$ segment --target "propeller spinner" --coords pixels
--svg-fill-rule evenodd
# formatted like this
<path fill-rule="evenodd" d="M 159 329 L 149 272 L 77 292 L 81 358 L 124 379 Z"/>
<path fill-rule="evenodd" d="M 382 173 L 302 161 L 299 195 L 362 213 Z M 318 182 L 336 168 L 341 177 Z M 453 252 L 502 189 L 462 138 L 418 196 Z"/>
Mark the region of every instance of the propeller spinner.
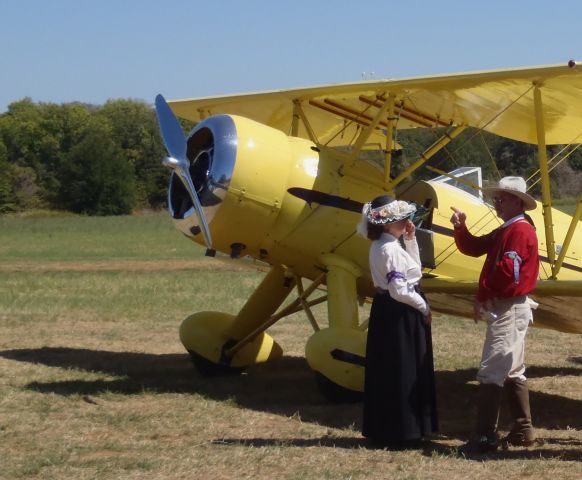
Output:
<path fill-rule="evenodd" d="M 189 169 L 190 164 L 186 154 L 187 150 L 187 143 L 181 127 L 178 120 L 161 94 L 156 96 L 155 102 L 156 112 L 162 138 L 169 155 L 163 160 L 163 164 L 174 171 L 178 176 L 182 182 L 192 201 L 207 248 L 212 249 L 212 240 L 208 224 L 201 204 L 196 191 Z"/>

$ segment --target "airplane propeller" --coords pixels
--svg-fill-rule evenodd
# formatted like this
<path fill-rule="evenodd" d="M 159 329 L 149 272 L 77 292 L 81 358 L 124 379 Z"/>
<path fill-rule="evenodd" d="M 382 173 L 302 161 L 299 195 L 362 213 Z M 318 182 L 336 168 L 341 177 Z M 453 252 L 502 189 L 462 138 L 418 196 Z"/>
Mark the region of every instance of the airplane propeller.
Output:
<path fill-rule="evenodd" d="M 163 165 L 173 170 L 181 180 L 185 187 L 192 201 L 207 248 L 212 249 L 212 240 L 208 224 L 207 222 L 192 179 L 189 171 L 190 163 L 186 155 L 187 147 L 186 139 L 178 120 L 162 95 L 158 94 L 155 99 L 155 104 L 157 117 L 162 138 L 169 155 L 162 161 Z"/>

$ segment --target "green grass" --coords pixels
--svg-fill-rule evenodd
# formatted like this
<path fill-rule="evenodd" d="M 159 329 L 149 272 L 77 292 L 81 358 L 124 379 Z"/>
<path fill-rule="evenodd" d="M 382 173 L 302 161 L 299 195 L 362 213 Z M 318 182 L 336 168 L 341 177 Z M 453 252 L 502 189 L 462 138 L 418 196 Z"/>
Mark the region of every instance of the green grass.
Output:
<path fill-rule="evenodd" d="M 220 269 L 203 271 L 184 270 L 155 272 L 147 271 L 128 272 L 124 271 L 104 272 L 52 272 L 39 275 L 34 272 L 0 272 L 0 318 L 3 322 L 3 327 L 29 326 L 35 330 L 47 331 L 53 325 L 65 322 L 71 324 L 71 329 L 80 324 L 88 335 L 93 335 L 91 324 L 95 325 L 101 336 L 113 334 L 103 326 L 122 322 L 133 326 L 138 333 L 144 329 L 157 328 L 171 319 L 175 322 L 193 311 L 215 309 L 222 304 L 222 308 L 235 313 L 240 309 L 248 292 L 258 284 L 263 274 L 255 271 L 233 272 Z M 224 306 L 224 298 L 232 299 Z"/>
<path fill-rule="evenodd" d="M 546 444 L 540 448 L 511 450 L 489 458 L 463 459 L 454 451 L 467 437 L 474 419 L 475 373 L 484 335 L 484 327 L 456 317 L 434 317 L 433 332 L 441 432 L 426 449 L 395 452 L 365 448 L 360 435 L 361 404 L 329 404 L 321 395 L 303 356 L 305 343 L 313 331 L 302 312 L 284 319 L 268 331 L 283 347 L 284 357 L 275 363 L 253 367 L 240 376 L 203 378 L 195 371 L 177 336 L 181 320 L 196 310 L 220 310 L 236 314 L 264 274 L 210 262 L 197 269 L 165 270 L 165 261 L 200 255 L 202 249 L 182 237 L 162 214 L 141 217 L 1 219 L 0 296 L 0 479 L 169 479 L 177 478 L 248 479 L 404 479 L 579 478 L 582 458 L 582 361 L 579 336 L 537 329 L 529 331 L 527 358 L 535 425 Z M 157 259 L 157 269 L 98 271 L 91 263 L 129 259 L 144 260 Z M 39 270 L 2 268 L 44 248 L 44 255 L 35 257 Z M 50 262 L 67 262 L 71 270 L 61 271 L 40 268 Z M 326 325 L 326 309 L 320 305 L 314 312 L 319 324 Z M 176 250 L 157 247 L 158 243 L 175 245 Z M 501 426 L 507 430 L 507 418 L 503 415 Z M 137 239 L 145 245 L 136 249 Z"/>
<path fill-rule="evenodd" d="M 71 216 L 57 217 L 32 217 L 0 216 L 0 261 L 17 261 L 64 262 L 127 259 L 156 260 L 161 259 L 187 259 L 202 256 L 204 251 L 200 246 L 187 239 L 176 230 L 170 218 L 165 212 L 140 216 L 98 217 Z"/>

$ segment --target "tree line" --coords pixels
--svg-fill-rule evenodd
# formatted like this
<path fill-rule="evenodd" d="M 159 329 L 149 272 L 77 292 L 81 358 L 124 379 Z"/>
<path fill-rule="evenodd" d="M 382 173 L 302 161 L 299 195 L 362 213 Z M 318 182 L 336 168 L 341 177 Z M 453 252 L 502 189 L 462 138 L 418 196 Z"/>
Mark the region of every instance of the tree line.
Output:
<path fill-rule="evenodd" d="M 51 209 L 91 215 L 113 215 L 128 214 L 137 209 L 159 209 L 165 207 L 168 172 L 160 163 L 166 153 L 159 134 L 155 113 L 151 105 L 137 100 L 111 100 L 100 106 L 80 103 L 55 104 L 49 103 L 36 103 L 28 98 L 9 104 L 8 111 L 0 115 L 0 213 L 16 212 L 34 209 Z M 461 166 L 482 166 L 485 178 L 497 178 L 501 175 L 516 174 L 527 178 L 537 170 L 537 147 L 474 130 L 468 129 L 430 160 L 430 164 L 446 172 Z M 582 150 L 562 150 L 562 146 L 551 146 L 548 155 L 568 156 L 551 174 L 556 196 L 571 197 L 579 194 L 582 183 Z M 393 163 L 396 172 L 413 162 L 442 132 L 436 130 L 418 129 L 398 132 L 397 142 L 404 147 Z M 414 174 L 418 178 L 429 178 L 436 175 L 425 168 Z M 193 126 L 184 122 L 185 132 Z"/>
<path fill-rule="evenodd" d="M 9 105 L 8 111 L 0 116 L 0 212 L 19 211 L 33 209 L 56 209 L 92 215 L 111 215 L 128 214 L 138 208 L 160 208 L 165 204 L 168 173 L 160 164 L 165 152 L 159 135 L 154 110 L 146 102 L 131 100 L 112 100 L 100 106 L 77 103 L 60 104 L 38 103 L 25 99 Z"/>

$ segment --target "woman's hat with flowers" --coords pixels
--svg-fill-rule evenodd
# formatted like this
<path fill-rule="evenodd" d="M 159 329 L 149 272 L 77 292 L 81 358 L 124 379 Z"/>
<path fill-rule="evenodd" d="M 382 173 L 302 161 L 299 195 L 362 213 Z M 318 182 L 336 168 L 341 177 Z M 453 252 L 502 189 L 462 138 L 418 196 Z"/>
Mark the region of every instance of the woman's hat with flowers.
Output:
<path fill-rule="evenodd" d="M 382 225 L 396 222 L 402 220 L 412 218 L 417 211 L 416 205 L 402 200 L 395 200 L 388 197 L 384 197 L 391 200 L 387 203 L 378 205 L 376 201 L 366 203 L 363 208 L 362 213 L 367 219 L 367 222 L 378 225 Z"/>

